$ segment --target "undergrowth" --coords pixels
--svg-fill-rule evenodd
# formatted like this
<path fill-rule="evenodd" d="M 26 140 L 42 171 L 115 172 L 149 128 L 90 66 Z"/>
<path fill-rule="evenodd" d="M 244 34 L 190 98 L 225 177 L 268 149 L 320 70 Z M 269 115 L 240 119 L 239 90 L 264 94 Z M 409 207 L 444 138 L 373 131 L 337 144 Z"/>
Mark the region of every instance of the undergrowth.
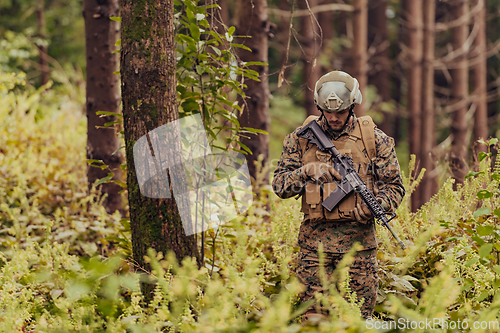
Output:
<path fill-rule="evenodd" d="M 335 274 L 336 284 L 322 277 L 328 293 L 317 294 L 317 301 L 330 311 L 330 320 L 311 326 L 300 326 L 300 316 L 309 304 L 299 304 L 297 296 L 303 288 L 294 276 L 298 250 L 297 236 L 301 220 L 300 201 L 279 199 L 271 193 L 270 218 L 263 207 L 253 206 L 245 216 L 208 232 L 206 265 L 199 270 L 193 260 L 185 259 L 181 266 L 171 254 L 149 252 L 152 272 L 134 271 L 127 252 L 111 241 L 124 237 L 119 214 L 107 214 L 100 203 L 98 192 L 87 190 L 85 154 L 85 118 L 82 113 L 82 99 L 67 97 L 73 94 L 81 96 L 81 91 L 58 87 L 36 90 L 25 85 L 24 77 L 0 73 L 0 115 L 4 121 L 0 125 L 0 332 L 359 332 L 370 331 L 370 326 L 361 319 L 355 297 L 349 289 L 347 272 L 351 257 L 347 255 Z M 419 181 L 404 176 L 407 195 L 392 226 L 409 247 L 406 251 L 400 250 L 385 229 L 378 228 L 380 288 L 375 317 L 387 323 L 441 319 L 447 322 L 495 322 L 500 309 L 499 221 L 500 215 L 499 199 L 500 161 L 490 170 L 491 155 L 482 155 L 478 171 L 470 173 L 463 184 L 454 191 L 452 180 L 446 181 L 436 195 L 416 213 L 409 211 L 410 194 Z M 157 284 L 153 301 L 146 305 L 139 289 L 140 282 Z M 424 327 L 405 331 L 458 331 L 452 328 L 430 330 Z M 495 331 L 487 328 L 474 330 L 478 332 Z"/>

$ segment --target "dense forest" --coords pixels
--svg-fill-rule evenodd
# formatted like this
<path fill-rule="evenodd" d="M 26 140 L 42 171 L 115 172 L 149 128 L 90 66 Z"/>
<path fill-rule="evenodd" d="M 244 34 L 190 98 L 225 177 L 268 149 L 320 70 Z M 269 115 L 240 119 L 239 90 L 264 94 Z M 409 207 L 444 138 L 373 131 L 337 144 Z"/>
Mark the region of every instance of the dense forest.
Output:
<path fill-rule="evenodd" d="M 500 159 L 498 152 L 500 104 L 500 2 L 495 0 L 161 0 L 0 0 L 0 332 L 463 332 L 496 332 L 500 330 Z M 349 287 L 349 268 L 356 248 L 346 255 L 330 280 L 321 272 L 325 292 L 316 294 L 317 303 L 329 310 L 329 320 L 300 324 L 307 306 L 297 297 L 304 289 L 296 277 L 299 229 L 303 218 L 300 200 L 279 200 L 270 186 L 286 135 L 294 131 L 310 115 L 320 115 L 314 103 L 314 84 L 324 74 L 333 70 L 343 70 L 358 79 L 364 102 L 354 109 L 357 116 L 370 115 L 381 130 L 395 139 L 406 194 L 390 225 L 408 246 L 403 251 L 387 230 L 377 225 L 379 287 L 373 322 L 363 321 L 355 294 Z M 175 167 L 187 163 L 187 170 Z"/>

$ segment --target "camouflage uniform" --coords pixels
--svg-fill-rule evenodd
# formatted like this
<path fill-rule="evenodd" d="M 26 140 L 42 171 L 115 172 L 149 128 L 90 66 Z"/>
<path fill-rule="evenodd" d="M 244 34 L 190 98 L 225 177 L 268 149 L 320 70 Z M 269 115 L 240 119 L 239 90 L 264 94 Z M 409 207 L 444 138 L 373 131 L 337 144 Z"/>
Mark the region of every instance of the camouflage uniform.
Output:
<path fill-rule="evenodd" d="M 351 284 L 351 289 L 356 292 L 359 300 L 364 299 L 361 310 L 364 317 L 370 317 L 375 305 L 378 286 L 376 251 L 377 244 L 375 226 L 372 219 L 365 222 L 359 222 L 354 220 L 342 221 L 323 219 L 318 221 L 310 219 L 306 213 L 300 228 L 298 241 L 301 248 L 298 260 L 297 276 L 307 289 L 301 297 L 302 302 L 313 298 L 314 292 L 322 290 L 321 283 L 318 275 L 319 263 L 317 252 L 319 243 L 323 243 L 323 250 L 326 256 L 325 265 L 325 270 L 329 277 L 345 253 L 349 251 L 355 242 L 359 242 L 364 248 L 355 255 L 355 260 L 350 270 Z M 375 140 L 376 156 L 373 160 L 374 177 L 379 185 L 375 193 L 385 211 L 393 211 L 399 206 L 405 193 L 401 177 L 399 165 L 394 146 L 394 140 L 375 127 Z M 306 182 L 306 177 L 301 169 L 304 165 L 303 157 L 309 149 L 313 149 L 314 145 L 309 143 L 304 147 L 297 135 L 300 127 L 292 133 L 286 136 L 282 153 L 274 174 L 273 187 L 276 194 L 283 199 L 304 194 Z M 357 118 L 353 115 L 348 124 L 341 132 L 334 132 L 328 125 L 325 118 L 321 118 L 318 122 L 322 128 L 330 137 L 334 143 L 344 141 L 352 134 L 357 123 Z M 368 156 L 365 148 L 363 155 Z"/>

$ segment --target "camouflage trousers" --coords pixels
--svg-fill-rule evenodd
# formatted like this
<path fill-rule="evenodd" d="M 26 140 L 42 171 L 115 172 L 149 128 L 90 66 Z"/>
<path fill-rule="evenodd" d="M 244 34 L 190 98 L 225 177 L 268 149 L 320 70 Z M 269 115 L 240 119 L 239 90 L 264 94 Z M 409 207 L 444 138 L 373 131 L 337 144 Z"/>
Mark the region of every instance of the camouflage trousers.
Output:
<path fill-rule="evenodd" d="M 376 257 L 377 249 L 358 251 L 354 257 L 354 261 L 350 267 L 349 273 L 351 290 L 356 292 L 358 300 L 364 302 L 361 306 L 361 313 L 364 318 L 371 318 L 376 302 L 378 287 L 378 278 L 377 274 L 378 266 Z M 300 295 L 301 303 L 314 298 L 315 292 L 323 292 L 323 289 L 319 273 L 320 263 L 318 253 L 301 247 L 298 258 L 298 265 L 296 274 L 302 284 L 308 288 Z M 344 253 L 325 253 L 325 272 L 330 283 L 336 283 L 330 278 L 343 257 Z"/>

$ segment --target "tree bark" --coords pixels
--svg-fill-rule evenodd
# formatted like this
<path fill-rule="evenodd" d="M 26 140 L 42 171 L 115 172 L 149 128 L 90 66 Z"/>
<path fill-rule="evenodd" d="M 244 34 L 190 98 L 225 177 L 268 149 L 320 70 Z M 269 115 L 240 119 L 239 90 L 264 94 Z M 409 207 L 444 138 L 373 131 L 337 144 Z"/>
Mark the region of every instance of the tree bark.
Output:
<path fill-rule="evenodd" d="M 247 51 L 243 49 L 238 49 L 238 55 L 242 62 L 247 62 L 255 61 L 268 63 L 268 37 L 270 24 L 268 20 L 267 11 L 267 0 L 243 0 L 238 2 L 237 13 L 237 35 L 244 36 L 249 36 L 252 38 L 243 38 L 238 41 L 250 48 L 252 52 Z M 269 132 L 270 124 L 269 107 L 268 66 L 262 65 L 252 65 L 251 69 L 257 71 L 260 82 L 248 79 L 244 80 L 247 86 L 244 90 L 246 97 L 244 101 L 239 100 L 239 104 L 242 108 L 242 112 L 239 117 L 240 127 L 249 127 L 258 129 Z M 247 157 L 249 172 L 253 179 L 257 179 L 257 170 L 255 164 L 261 154 L 263 157 L 263 166 L 268 162 L 269 150 L 269 136 L 266 134 L 247 134 L 248 138 L 242 137 L 241 142 L 247 146 L 253 153 Z M 262 180 L 263 184 L 267 184 L 269 179 L 268 174 L 264 173 Z M 254 188 L 258 188 L 261 185 L 257 184 Z"/>
<path fill-rule="evenodd" d="M 397 61 L 393 69 L 394 91 L 393 96 L 396 106 L 396 113 L 394 117 L 394 122 L 392 131 L 395 142 L 399 142 L 402 137 L 402 133 L 407 131 L 401 127 L 402 119 L 407 116 L 404 115 L 407 107 L 403 106 L 404 94 L 402 86 L 405 79 L 405 73 L 406 69 L 405 60 L 401 57 L 397 57 Z M 404 21 L 406 10 L 404 6 L 404 2 L 401 2 L 397 14 L 400 18 L 398 21 L 397 37 L 396 54 L 403 54 L 403 49 L 404 49 L 406 33 L 405 29 L 406 25 Z"/>
<path fill-rule="evenodd" d="M 368 0 L 353 0 L 353 5 L 354 9 L 353 14 L 353 29 L 352 54 L 352 73 L 348 73 L 358 80 L 360 89 L 364 97 L 362 104 L 356 107 L 355 111 L 357 116 L 363 116 L 366 112 L 365 108 L 366 102 L 367 70 L 367 65 L 368 57 L 367 52 L 368 30 Z"/>
<path fill-rule="evenodd" d="M 290 55 L 289 44 L 289 40 L 291 41 L 292 35 L 291 37 L 292 31 L 291 25 L 293 24 L 293 19 L 287 17 L 283 15 L 279 19 L 277 35 L 278 42 L 280 55 L 279 60 L 280 72 L 278 80 L 278 87 L 281 87 L 282 83 L 287 81 L 290 70 L 291 65 L 288 65 L 289 55 Z M 288 0 L 279 0 L 278 5 L 278 9 L 285 11 L 291 11 L 292 7 Z"/>
<path fill-rule="evenodd" d="M 390 45 L 388 33 L 388 22 L 386 14 L 388 0 L 379 0 L 370 5 L 368 13 L 368 37 L 370 48 L 374 48 L 375 52 L 368 60 L 370 70 L 368 74 L 368 83 L 373 85 L 377 88 L 377 92 L 382 102 L 387 102 L 391 100 L 391 94 L 390 57 Z M 382 111 L 383 117 L 383 121 L 376 125 L 389 136 L 393 136 L 392 129 L 393 131 L 394 114 Z"/>
<path fill-rule="evenodd" d="M 44 43 L 44 39 L 46 38 L 46 33 L 44 13 L 44 0 L 37 0 L 37 18 L 38 34 L 43 43 L 37 46 L 39 51 L 39 63 L 41 75 L 40 83 L 42 86 L 48 83 L 49 69 L 48 64 L 48 60 L 47 47 Z"/>
<path fill-rule="evenodd" d="M 422 75 L 423 47 L 423 7 L 422 0 L 404 0 L 404 16 L 403 21 L 405 26 L 407 45 L 407 55 L 406 60 L 408 84 L 407 99 L 407 107 L 409 115 L 409 140 L 410 154 L 416 155 L 418 165 L 421 163 L 420 146 L 422 136 L 421 129 Z M 419 197 L 420 188 L 417 189 L 412 197 L 412 209 L 415 211 L 421 204 Z M 415 173 L 419 174 L 420 168 L 416 168 Z"/>
<path fill-rule="evenodd" d="M 124 125 L 126 146 L 128 195 L 130 210 L 130 220 L 134 260 L 145 270 L 150 270 L 144 259 L 149 247 L 159 252 L 173 251 L 179 261 L 186 257 L 196 257 L 200 266 L 198 250 L 193 236 L 186 236 L 179 213 L 178 204 L 174 199 L 172 181 L 169 187 L 171 198 L 163 199 L 155 199 L 146 197 L 140 194 L 135 166 L 133 147 L 137 140 L 160 126 L 178 119 L 176 95 L 176 68 L 173 0 L 147 0 L 143 1 L 121 0 L 121 34 L 122 38 L 121 67 Z M 151 298 L 154 285 L 145 284 L 141 287 L 147 299 Z M 178 175 L 169 173 L 170 180 Z"/>
<path fill-rule="evenodd" d="M 471 58 L 473 63 L 471 74 L 471 81 L 475 97 L 474 99 L 476 107 L 474 118 L 473 136 L 474 142 L 474 150 L 477 152 L 487 152 L 487 146 L 476 141 L 480 139 L 486 140 L 488 138 L 487 85 L 487 63 L 486 40 L 486 5 L 485 0 L 473 0 L 473 6 L 481 6 L 480 10 L 474 18 L 474 29 L 479 29 L 472 46 Z"/>
<path fill-rule="evenodd" d="M 331 11 L 322 11 L 317 14 L 318 16 L 318 21 L 321 28 L 323 38 L 320 52 L 323 58 L 325 54 L 329 61 L 320 62 L 321 58 L 318 58 L 318 65 L 321 68 L 320 73 L 325 73 L 331 70 L 340 67 L 335 66 L 336 55 L 333 47 L 332 42 L 335 38 L 336 35 L 334 22 L 336 21 L 336 14 Z M 323 0 L 318 4 L 325 5 L 331 3 L 329 0 Z"/>
<path fill-rule="evenodd" d="M 117 151 L 120 146 L 120 141 L 113 127 L 107 128 L 101 128 L 105 123 L 119 120 L 116 116 L 101 117 L 95 113 L 99 110 L 119 113 L 120 101 L 119 76 L 113 73 L 119 69 L 119 55 L 111 53 L 116 49 L 115 44 L 119 37 L 119 31 L 118 22 L 112 21 L 109 17 L 118 16 L 119 9 L 118 0 L 101 1 L 97 0 L 84 0 L 83 5 L 83 13 L 85 24 L 86 52 L 86 101 L 87 123 L 87 159 L 101 160 L 113 171 L 115 180 L 122 180 L 121 164 L 122 160 L 121 152 Z M 122 211 L 121 188 L 117 183 L 104 183 L 99 186 L 103 194 L 107 194 L 104 204 L 107 211 L 112 213 L 118 210 Z M 88 167 L 87 172 L 89 190 L 97 180 L 106 177 L 110 171 L 95 167 Z"/>
<path fill-rule="evenodd" d="M 437 177 L 434 157 L 432 151 L 435 146 L 435 124 L 434 101 L 434 67 L 435 37 L 435 0 L 424 0 L 424 47 L 423 68 L 422 105 L 421 154 L 422 168 L 427 169 L 420 185 L 420 205 L 428 202 L 435 193 L 437 186 Z"/>
<path fill-rule="evenodd" d="M 315 84 L 321 75 L 321 68 L 319 64 L 319 58 L 321 43 L 321 37 L 317 20 L 313 13 L 309 15 L 300 17 L 300 40 L 303 52 L 301 60 L 303 65 L 302 72 L 302 81 L 304 88 L 304 103 L 303 103 L 307 116 L 314 115 L 319 116 L 320 114 L 314 102 L 314 90 Z M 305 10 L 311 9 L 318 5 L 318 0 L 298 0 L 299 8 Z"/>
<path fill-rule="evenodd" d="M 321 27 L 322 31 L 323 38 L 322 47 L 323 49 L 327 47 L 330 41 L 335 37 L 334 16 L 334 11 L 322 11 L 317 14 L 318 16 L 318 21 Z M 327 5 L 332 2 L 328 0 L 320 0 L 318 5 Z"/>
<path fill-rule="evenodd" d="M 227 0 L 217 0 L 217 4 L 221 7 L 220 10 L 220 20 L 226 25 L 228 25 L 230 20 L 229 15 L 228 4 Z"/>
<path fill-rule="evenodd" d="M 451 127 L 452 141 L 452 145 L 450 155 L 450 165 L 455 184 L 462 183 L 467 172 L 467 148 L 466 135 L 468 127 L 466 117 L 468 102 L 468 63 L 467 59 L 468 51 L 466 44 L 469 32 L 469 22 L 465 19 L 463 23 L 451 29 L 451 36 L 453 52 L 457 54 L 450 73 L 452 79 L 451 86 L 451 99 L 453 111 L 451 113 L 452 123 Z M 450 2 L 452 20 L 458 20 L 465 17 L 468 13 L 468 1 L 464 0 L 454 0 Z"/>

